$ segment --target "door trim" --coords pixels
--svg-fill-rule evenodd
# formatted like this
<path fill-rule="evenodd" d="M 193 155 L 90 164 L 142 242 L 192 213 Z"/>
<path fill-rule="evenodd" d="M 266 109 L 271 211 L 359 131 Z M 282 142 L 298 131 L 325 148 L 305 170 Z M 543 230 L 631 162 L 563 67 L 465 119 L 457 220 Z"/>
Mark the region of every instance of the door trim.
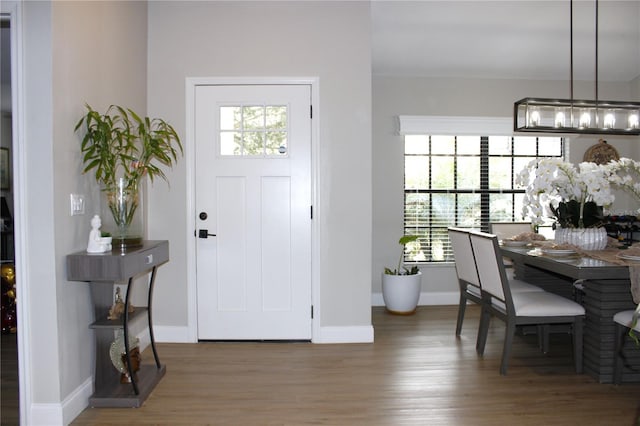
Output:
<path fill-rule="evenodd" d="M 319 249 L 320 221 L 318 220 L 321 210 L 319 192 L 320 173 L 319 162 L 319 125 L 320 121 L 319 92 L 319 77 L 187 77 L 185 81 L 186 106 L 185 157 L 187 167 L 186 198 L 187 222 L 186 237 L 193 240 L 187 244 L 187 269 L 188 337 L 190 342 L 197 342 L 196 255 L 196 240 L 194 236 L 196 225 L 194 209 L 195 205 L 195 116 L 195 91 L 197 86 L 208 85 L 306 85 L 311 87 L 311 105 L 313 112 L 311 123 L 311 195 L 313 210 L 313 219 L 311 223 L 311 302 L 313 306 L 312 331 L 312 342 L 316 342 L 320 336 L 321 313 L 320 296 L 320 266 Z"/>
<path fill-rule="evenodd" d="M 17 300 L 18 310 L 21 317 L 17 325 L 17 332 L 20 337 L 17 342 L 18 358 L 18 374 L 19 416 L 21 424 L 29 424 L 32 418 L 32 364 L 27 354 L 31 354 L 30 335 L 29 331 L 31 324 L 28 307 L 32 305 L 32 297 L 29 291 L 29 276 L 26 264 L 28 250 L 25 245 L 27 241 L 26 232 L 28 225 L 25 204 L 26 180 L 24 151 L 25 117 L 24 107 L 26 96 L 23 89 L 24 64 L 23 51 L 23 22 L 22 1 L 4 1 L 0 12 L 10 20 L 11 91 L 12 127 L 12 154 L 13 174 L 14 248 L 15 275 L 22 278 L 16 281 L 16 292 L 21 295 Z"/>

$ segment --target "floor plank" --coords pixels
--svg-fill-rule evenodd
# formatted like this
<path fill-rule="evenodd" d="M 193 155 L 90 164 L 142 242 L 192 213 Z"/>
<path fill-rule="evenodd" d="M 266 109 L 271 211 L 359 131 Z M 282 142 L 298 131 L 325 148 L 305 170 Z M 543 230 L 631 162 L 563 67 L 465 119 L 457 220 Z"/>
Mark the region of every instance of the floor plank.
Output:
<path fill-rule="evenodd" d="M 500 377 L 499 370 L 504 326 L 499 320 L 492 323 L 484 357 L 476 356 L 475 343 L 479 314 L 477 306 L 469 306 L 461 338 L 454 337 L 456 308 L 449 306 L 419 307 L 415 315 L 406 317 L 387 314 L 382 308 L 373 308 L 375 344 L 318 345 L 305 343 L 231 343 L 159 344 L 161 361 L 167 365 L 167 374 L 142 407 L 136 409 L 88 408 L 74 421 L 73 425 L 144 424 L 174 425 L 189 424 L 294 425 L 309 424 L 344 425 L 583 425 L 640 425 L 640 385 L 630 384 L 619 386 L 597 383 L 590 377 L 573 373 L 570 335 L 553 335 L 549 354 L 539 352 L 535 336 L 517 336 L 508 375 Z M 152 355 L 146 352 L 143 356 L 146 363 L 151 361 Z"/>
<path fill-rule="evenodd" d="M 3 426 L 19 425 L 19 391 L 17 345 L 17 333 L 1 334 L 0 365 L 1 369 L 0 378 L 0 424 Z"/>

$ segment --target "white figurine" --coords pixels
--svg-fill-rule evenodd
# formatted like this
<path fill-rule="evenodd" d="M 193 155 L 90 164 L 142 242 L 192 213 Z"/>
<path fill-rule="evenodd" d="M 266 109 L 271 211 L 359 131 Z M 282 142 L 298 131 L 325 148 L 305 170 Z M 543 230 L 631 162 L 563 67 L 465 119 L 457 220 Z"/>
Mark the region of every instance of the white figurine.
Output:
<path fill-rule="evenodd" d="M 86 252 L 91 253 L 101 253 L 111 251 L 112 247 L 111 245 L 112 237 L 102 237 L 100 229 L 101 225 L 101 220 L 99 215 L 94 215 L 91 221 L 91 225 L 92 229 L 90 232 L 88 244 Z"/>

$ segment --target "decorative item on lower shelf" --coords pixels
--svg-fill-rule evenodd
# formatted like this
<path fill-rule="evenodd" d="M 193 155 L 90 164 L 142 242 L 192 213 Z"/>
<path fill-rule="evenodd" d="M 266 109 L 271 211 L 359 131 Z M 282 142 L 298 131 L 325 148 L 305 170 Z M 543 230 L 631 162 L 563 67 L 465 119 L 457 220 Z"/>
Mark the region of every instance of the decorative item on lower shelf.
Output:
<path fill-rule="evenodd" d="M 111 320 L 115 320 L 119 319 L 124 312 L 125 308 L 125 304 L 122 298 L 121 291 L 120 287 L 117 287 L 116 290 L 114 303 L 110 309 L 107 319 Z M 130 304 L 129 307 L 129 313 L 133 313 L 135 309 L 134 306 Z"/>
<path fill-rule="evenodd" d="M 129 376 L 126 361 L 126 354 L 124 340 L 124 334 L 123 330 L 117 330 L 115 341 L 111 344 L 109 353 L 113 366 L 121 373 L 120 383 L 130 383 L 131 379 Z M 129 346 L 132 365 L 132 369 L 134 374 L 140 369 L 141 360 L 141 356 L 139 348 L 139 338 L 130 336 L 129 341 Z"/>

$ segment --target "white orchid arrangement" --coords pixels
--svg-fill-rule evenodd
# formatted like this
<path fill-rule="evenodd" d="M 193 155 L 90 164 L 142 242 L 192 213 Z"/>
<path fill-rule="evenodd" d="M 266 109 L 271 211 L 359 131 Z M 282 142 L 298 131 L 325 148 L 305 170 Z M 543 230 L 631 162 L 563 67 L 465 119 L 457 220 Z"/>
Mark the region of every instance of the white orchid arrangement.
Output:
<path fill-rule="evenodd" d="M 626 191 L 633 195 L 636 199 L 640 200 L 640 162 L 627 158 L 621 158 L 620 160 L 612 161 L 605 165 L 609 173 L 609 180 L 613 185 Z M 630 327 L 629 336 L 635 341 L 637 345 L 640 345 L 640 337 L 634 330 L 640 319 L 640 304 L 639 302 L 632 316 L 632 323 Z"/>
<path fill-rule="evenodd" d="M 563 227 L 591 227 L 600 226 L 602 221 L 602 207 L 610 205 L 614 201 L 615 197 L 611 190 L 611 183 L 609 178 L 612 174 L 613 170 L 595 163 L 585 162 L 579 164 L 577 168 L 572 164 L 557 158 L 542 158 L 530 162 L 516 177 L 516 183 L 526 188 L 522 212 L 524 217 L 529 217 L 534 225 L 542 225 L 545 221 L 545 217 L 555 217 L 557 222 Z"/>
<path fill-rule="evenodd" d="M 529 216 L 534 225 L 544 224 L 544 216 L 554 216 L 562 227 L 573 226 L 599 226 L 602 218 L 601 207 L 611 205 L 615 199 L 611 187 L 617 187 L 633 195 L 636 199 L 640 200 L 640 162 L 627 158 L 612 161 L 603 165 L 587 162 L 580 163 L 577 168 L 572 164 L 557 158 L 546 158 L 532 161 L 516 176 L 516 183 L 526 188 L 523 204 L 523 216 Z M 629 335 L 640 345 L 640 340 L 633 330 L 640 318 L 640 303 L 634 312 Z M 579 210 L 576 218 L 576 206 Z"/>
<path fill-rule="evenodd" d="M 609 174 L 608 178 L 611 184 L 628 192 L 640 201 L 640 162 L 627 158 L 622 158 L 619 160 L 614 160 L 603 166 Z"/>

